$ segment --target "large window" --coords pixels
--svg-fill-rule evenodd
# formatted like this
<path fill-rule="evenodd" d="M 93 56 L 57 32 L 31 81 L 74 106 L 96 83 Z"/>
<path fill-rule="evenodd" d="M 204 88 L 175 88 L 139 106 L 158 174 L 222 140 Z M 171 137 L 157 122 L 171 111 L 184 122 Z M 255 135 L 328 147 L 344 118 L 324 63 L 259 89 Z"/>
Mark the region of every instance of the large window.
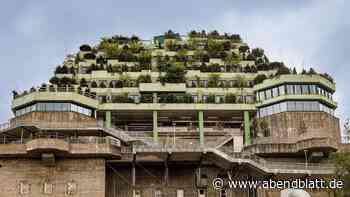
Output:
<path fill-rule="evenodd" d="M 327 106 L 317 101 L 287 101 L 283 102 L 268 106 L 260 108 L 258 112 L 259 117 L 269 116 L 270 115 L 282 112 L 291 111 L 307 111 L 305 112 L 312 111 L 320 111 L 328 113 L 332 115 L 334 115 L 334 109 Z"/>
<path fill-rule="evenodd" d="M 293 85 L 289 84 L 287 85 L 283 85 L 277 86 L 272 88 L 259 91 L 256 93 L 258 100 L 258 101 L 262 101 L 276 97 L 287 94 L 288 95 L 310 95 L 308 94 L 314 95 L 316 94 L 321 95 L 328 98 L 332 100 L 332 93 L 329 91 L 316 85 L 309 85 L 305 84 L 303 85 L 297 84 Z"/>
<path fill-rule="evenodd" d="M 75 104 L 67 103 L 37 103 L 32 105 L 16 110 L 15 112 L 15 116 L 19 116 L 27 113 L 35 111 L 44 112 L 70 112 L 68 111 L 80 113 L 88 116 L 92 116 L 92 110 Z"/>

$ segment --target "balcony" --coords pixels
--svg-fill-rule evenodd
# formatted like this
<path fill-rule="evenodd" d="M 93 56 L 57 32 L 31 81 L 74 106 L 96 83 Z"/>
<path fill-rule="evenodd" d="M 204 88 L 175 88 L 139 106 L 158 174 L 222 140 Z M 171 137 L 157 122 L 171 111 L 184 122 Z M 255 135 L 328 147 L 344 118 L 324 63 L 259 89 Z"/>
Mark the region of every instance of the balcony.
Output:
<path fill-rule="evenodd" d="M 329 137 L 313 137 L 296 137 L 280 138 L 266 137 L 258 139 L 253 140 L 252 145 L 246 146 L 244 149 L 244 151 L 256 154 L 273 154 L 296 153 L 302 153 L 302 151 L 306 150 L 329 151 L 336 151 L 339 145 L 337 141 Z"/>
<path fill-rule="evenodd" d="M 20 156 L 27 157 L 37 157 L 44 153 L 53 153 L 58 156 L 73 157 L 92 157 L 90 156 L 98 157 L 115 158 L 120 158 L 121 154 L 121 145 L 119 140 L 109 137 L 82 136 L 80 137 L 67 137 L 56 135 L 40 135 L 35 137 L 27 138 L 5 138 L 1 139 L 0 144 L 0 157 Z"/>
<path fill-rule="evenodd" d="M 26 105 L 30 103 L 41 101 L 71 101 L 82 104 L 88 106 L 92 108 L 97 108 L 98 102 L 95 95 L 91 93 L 86 91 L 84 92 L 80 89 L 68 86 L 66 87 L 44 86 L 37 89 L 32 88 L 29 93 L 25 91 L 24 93 L 18 95 L 14 95 L 14 99 L 12 102 L 12 110 L 22 106 Z"/>
<path fill-rule="evenodd" d="M 275 78 L 264 80 L 264 82 L 256 85 L 253 90 L 260 90 L 265 89 L 269 87 L 273 87 L 279 85 L 287 83 L 306 83 L 311 84 L 309 83 L 317 84 L 321 84 L 326 87 L 332 90 L 333 91 L 335 91 L 335 84 L 324 77 L 319 75 L 282 75 L 277 78 Z"/>
<path fill-rule="evenodd" d="M 68 153 L 69 151 L 69 143 L 63 139 L 55 138 L 36 138 L 38 139 L 33 139 L 28 141 L 25 145 L 26 145 L 26 149 L 28 153 L 43 152 L 57 152 Z"/>
<path fill-rule="evenodd" d="M 141 83 L 140 82 L 139 87 L 140 92 L 186 92 L 186 84 L 184 83 L 178 83 L 174 84 L 166 83 L 164 85 L 160 83 Z"/>

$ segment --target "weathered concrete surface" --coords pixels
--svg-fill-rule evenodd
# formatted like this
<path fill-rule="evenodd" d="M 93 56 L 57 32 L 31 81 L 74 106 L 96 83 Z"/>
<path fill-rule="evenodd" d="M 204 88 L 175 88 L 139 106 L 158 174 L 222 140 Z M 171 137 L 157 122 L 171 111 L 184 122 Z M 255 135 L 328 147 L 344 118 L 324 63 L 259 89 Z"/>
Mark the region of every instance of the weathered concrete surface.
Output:
<path fill-rule="evenodd" d="M 96 159 L 92 158 L 88 159 L 60 159 L 58 158 L 55 166 L 51 167 L 44 166 L 40 159 L 0 159 L 0 197 L 14 197 L 18 196 L 25 197 L 45 197 L 49 196 L 62 197 L 72 196 L 77 197 L 105 197 L 105 163 L 104 159 Z M 69 196 L 68 193 L 72 193 Z"/>

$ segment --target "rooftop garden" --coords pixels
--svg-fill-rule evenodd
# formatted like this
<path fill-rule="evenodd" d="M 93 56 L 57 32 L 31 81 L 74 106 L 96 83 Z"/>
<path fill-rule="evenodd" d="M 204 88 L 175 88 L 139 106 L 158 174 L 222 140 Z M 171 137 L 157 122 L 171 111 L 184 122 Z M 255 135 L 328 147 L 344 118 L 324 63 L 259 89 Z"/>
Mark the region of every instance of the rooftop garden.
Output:
<path fill-rule="evenodd" d="M 154 43 L 148 47 L 144 43 L 139 37 L 134 35 L 128 36 L 117 35 L 109 37 L 103 37 L 99 42 L 94 45 L 85 44 L 81 45 L 77 54 L 70 55 L 67 61 L 65 60 L 63 64 L 56 67 L 54 72 L 55 76 L 51 78 L 49 82 L 54 85 L 59 86 L 73 85 L 82 87 L 105 88 L 136 87 L 140 83 L 149 83 L 153 82 L 170 83 L 187 83 L 191 79 L 186 79 L 186 73 L 190 70 L 198 70 L 204 73 L 217 73 L 218 79 L 212 78 L 205 87 L 237 87 L 237 84 L 234 85 L 220 82 L 220 73 L 240 73 L 239 75 L 246 73 L 255 74 L 255 79 L 248 85 L 258 84 L 269 78 L 277 77 L 284 74 L 315 75 L 319 75 L 333 83 L 332 77 L 326 73 L 322 74 L 317 72 L 312 67 L 308 70 L 303 70 L 298 73 L 295 68 L 289 68 L 282 62 L 270 61 L 262 48 L 251 48 L 243 42 L 242 38 L 237 34 L 230 34 L 226 33 L 222 34 L 215 30 L 210 32 L 194 30 L 188 33 L 186 38 L 171 30 L 156 38 L 164 41 L 163 44 Z M 96 82 L 84 80 L 76 81 L 78 74 L 88 74 L 101 70 L 122 75 L 122 77 L 112 84 L 106 83 L 95 84 Z M 130 79 L 127 72 L 139 72 L 145 70 L 159 73 L 159 78 L 152 81 L 151 76 L 143 74 L 136 79 Z"/>

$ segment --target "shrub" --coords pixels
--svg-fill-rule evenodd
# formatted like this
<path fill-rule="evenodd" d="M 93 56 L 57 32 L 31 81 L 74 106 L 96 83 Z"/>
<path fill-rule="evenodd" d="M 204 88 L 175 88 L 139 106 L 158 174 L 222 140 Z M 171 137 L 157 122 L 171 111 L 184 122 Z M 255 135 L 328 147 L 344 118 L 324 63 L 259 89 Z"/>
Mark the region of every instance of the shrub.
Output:
<path fill-rule="evenodd" d="M 60 81 L 61 80 L 57 77 L 55 76 L 53 77 L 48 81 L 52 84 L 54 84 L 58 85 Z"/>
<path fill-rule="evenodd" d="M 166 70 L 166 72 L 164 78 L 162 79 L 164 82 L 171 83 L 183 83 L 187 80 L 185 80 L 185 75 L 186 73 L 184 65 L 180 63 L 172 63 Z M 160 81 L 162 82 L 161 79 Z"/>
<path fill-rule="evenodd" d="M 266 79 L 267 79 L 266 75 L 264 74 L 261 74 L 257 75 L 254 79 L 254 84 L 258 84 L 261 83 Z"/>
<path fill-rule="evenodd" d="M 208 47 L 207 52 L 208 50 L 209 57 L 214 58 L 220 58 L 220 52 L 224 51 L 224 47 L 222 43 L 214 40 L 213 39 L 209 39 L 208 42 Z"/>
<path fill-rule="evenodd" d="M 209 94 L 207 100 L 208 103 L 215 103 L 215 95 L 213 94 Z"/>
<path fill-rule="evenodd" d="M 263 57 L 264 55 L 264 50 L 260 48 L 254 48 L 253 50 L 252 48 L 252 53 L 251 54 L 255 57 Z"/>
<path fill-rule="evenodd" d="M 208 82 L 208 87 L 217 87 L 218 83 L 220 79 L 220 74 L 210 74 Z"/>
<path fill-rule="evenodd" d="M 80 81 L 80 86 L 83 87 L 87 87 L 87 85 L 88 87 L 87 82 L 85 78 L 82 78 Z"/>
<path fill-rule="evenodd" d="M 235 95 L 231 93 L 229 95 L 228 93 L 225 97 L 225 102 L 228 103 L 236 103 L 236 95 Z"/>
<path fill-rule="evenodd" d="M 96 55 L 92 53 L 86 53 L 88 54 L 84 54 L 84 58 L 87 59 L 96 59 Z"/>
<path fill-rule="evenodd" d="M 141 75 L 137 78 L 137 82 L 138 84 L 141 83 L 152 83 L 152 81 L 151 76 L 147 74 L 148 75 Z"/>
<path fill-rule="evenodd" d="M 80 51 L 84 51 L 85 52 L 90 51 L 93 49 L 89 46 L 91 45 L 85 44 L 84 44 L 80 46 Z"/>
<path fill-rule="evenodd" d="M 230 37 L 230 38 L 232 41 L 237 43 L 242 42 L 242 40 L 239 34 L 232 34 Z"/>
<path fill-rule="evenodd" d="M 94 80 L 92 83 L 91 81 L 91 87 L 93 88 L 97 88 L 97 84 Z"/>
<path fill-rule="evenodd" d="M 239 51 L 240 53 L 244 53 L 248 51 L 249 51 L 249 46 L 245 45 L 243 45 L 239 47 Z"/>

